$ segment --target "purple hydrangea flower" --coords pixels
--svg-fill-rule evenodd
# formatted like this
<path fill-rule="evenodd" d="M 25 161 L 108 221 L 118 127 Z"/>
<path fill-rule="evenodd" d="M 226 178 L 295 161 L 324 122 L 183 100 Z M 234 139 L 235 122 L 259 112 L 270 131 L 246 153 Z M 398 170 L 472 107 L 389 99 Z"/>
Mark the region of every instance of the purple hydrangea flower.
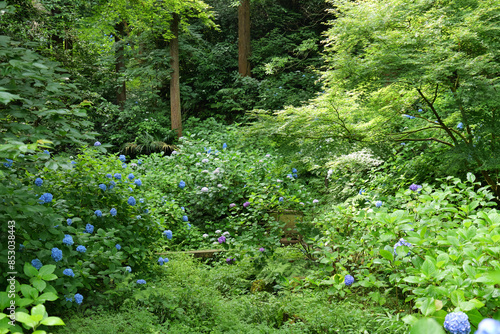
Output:
<path fill-rule="evenodd" d="M 260 253 L 261 252 L 264 252 L 265 250 L 265 248 L 261 248 L 263 247 L 259 248 Z"/>
<path fill-rule="evenodd" d="M 319 203 L 319 200 L 315 199 L 311 202 L 314 204 Z"/>
<path fill-rule="evenodd" d="M 98 141 L 97 140 L 94 144 L 94 146 L 101 146 L 101 143 Z"/>
<path fill-rule="evenodd" d="M 250 205 L 250 201 L 249 203 L 248 201 L 244 203 L 243 206 L 244 207 L 246 208 L 247 207 Z"/>
<path fill-rule="evenodd" d="M 227 264 L 231 264 L 235 262 L 236 259 L 232 258 L 227 258 L 226 260 Z"/>
<path fill-rule="evenodd" d="M 446 315 L 443 327 L 450 333 L 453 334 L 469 334 L 471 330 L 471 327 L 469 322 L 468 317 L 465 313 L 461 312 L 453 312 Z"/>
<path fill-rule="evenodd" d="M 394 255 L 397 256 L 397 248 L 403 246 L 412 247 L 412 244 L 407 242 L 405 239 L 401 238 L 394 246 Z M 405 256 L 410 256 L 411 254 L 411 252 L 407 252 L 409 253 Z"/>
<path fill-rule="evenodd" d="M 235 207 L 237 205 L 234 203 L 232 203 L 228 206 L 231 208 Z"/>
<path fill-rule="evenodd" d="M 410 185 L 409 189 L 413 191 L 417 191 L 421 188 L 423 187 L 421 185 L 413 184 L 411 185 Z"/>
<path fill-rule="evenodd" d="M 201 192 L 207 192 L 210 190 L 206 187 L 202 187 L 201 190 Z"/>
<path fill-rule="evenodd" d="M 226 242 L 226 237 L 224 236 L 220 236 L 218 239 L 219 244 L 223 244 L 222 243 Z"/>

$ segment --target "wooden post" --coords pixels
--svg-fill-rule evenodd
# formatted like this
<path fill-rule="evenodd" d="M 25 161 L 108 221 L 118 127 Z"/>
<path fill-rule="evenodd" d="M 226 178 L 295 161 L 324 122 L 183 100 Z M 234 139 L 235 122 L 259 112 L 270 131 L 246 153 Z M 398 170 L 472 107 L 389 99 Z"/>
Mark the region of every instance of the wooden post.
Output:
<path fill-rule="evenodd" d="M 177 132 L 177 136 L 180 137 L 182 136 L 182 129 L 181 110 L 180 97 L 179 74 L 179 46 L 178 42 L 179 26 L 179 14 L 173 13 L 173 20 L 171 26 L 171 31 L 174 37 L 170 42 L 171 70 L 172 69 L 170 85 L 170 95 L 171 117 L 171 128 Z"/>
<path fill-rule="evenodd" d="M 250 0 L 241 0 L 240 6 L 238 8 L 238 64 L 239 72 L 241 76 L 251 76 L 251 71 L 250 64 L 248 60 L 251 51 L 250 44 Z"/>

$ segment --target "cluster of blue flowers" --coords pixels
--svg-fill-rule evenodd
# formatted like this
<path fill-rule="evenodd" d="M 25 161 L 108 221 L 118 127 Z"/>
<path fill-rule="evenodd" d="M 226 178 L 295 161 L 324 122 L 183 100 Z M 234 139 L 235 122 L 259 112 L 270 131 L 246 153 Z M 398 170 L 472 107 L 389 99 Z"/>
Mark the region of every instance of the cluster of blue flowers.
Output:
<path fill-rule="evenodd" d="M 121 245 L 120 244 L 116 244 L 115 247 L 117 250 L 121 250 Z"/>
<path fill-rule="evenodd" d="M 137 186 L 142 186 L 142 183 L 140 179 L 138 179 L 133 183 Z"/>
<path fill-rule="evenodd" d="M 94 212 L 97 217 L 102 217 L 102 213 L 101 210 L 97 210 Z M 91 233 L 90 231 L 89 233 Z"/>
<path fill-rule="evenodd" d="M 40 204 L 43 204 L 51 202 L 53 199 L 53 195 L 49 193 L 44 193 L 44 194 L 40 196 L 39 201 Z"/>
<path fill-rule="evenodd" d="M 159 257 L 158 262 L 159 265 L 162 265 L 169 262 L 169 260 L 170 259 L 166 258 Z"/>
<path fill-rule="evenodd" d="M 383 201 L 376 201 L 375 204 L 376 207 L 381 207 L 383 203 L 381 202 Z"/>
<path fill-rule="evenodd" d="M 74 244 L 74 243 L 73 239 L 71 235 L 66 234 L 63 239 L 63 244 L 69 245 L 70 246 Z"/>
<path fill-rule="evenodd" d="M 6 162 L 3 163 L 4 167 L 8 168 L 12 167 L 13 163 L 13 160 L 9 159 L 6 159 Z"/>
<path fill-rule="evenodd" d="M 405 239 L 401 238 L 394 246 L 394 255 L 397 256 L 397 248 L 403 246 L 412 247 L 412 244 L 407 242 Z M 410 250 L 406 256 L 410 256 L 411 254 Z"/>
<path fill-rule="evenodd" d="M 344 281 L 345 285 L 348 286 L 352 285 L 352 284 L 354 281 L 354 277 L 348 274 L 348 275 L 345 276 Z"/>
<path fill-rule="evenodd" d="M 130 266 L 126 266 L 128 267 L 124 267 L 126 268 L 124 269 L 130 273 L 132 272 L 132 268 Z"/>
<path fill-rule="evenodd" d="M 446 315 L 443 327 L 450 333 L 453 334 L 469 334 L 471 331 L 471 327 L 469 322 L 468 317 L 465 313 L 461 312 L 453 312 Z"/>
<path fill-rule="evenodd" d="M 117 215 L 117 211 L 116 208 L 112 208 L 110 211 L 111 216 L 116 216 Z"/>
<path fill-rule="evenodd" d="M 188 216 L 184 215 L 183 217 L 182 215 L 182 219 L 184 222 L 188 222 Z"/>
<path fill-rule="evenodd" d="M 185 182 L 181 180 L 179 183 L 178 187 L 182 189 L 185 188 L 186 184 Z"/>
<path fill-rule="evenodd" d="M 91 234 L 92 234 L 94 230 L 94 226 L 91 224 L 86 224 L 85 232 Z"/>
<path fill-rule="evenodd" d="M 75 302 L 80 305 L 83 301 L 83 296 L 81 294 L 77 293 L 76 295 L 75 293 L 74 299 L 75 297 Z"/>
<path fill-rule="evenodd" d="M 146 281 L 144 279 L 140 279 L 135 282 L 138 284 L 146 284 Z"/>
<path fill-rule="evenodd" d="M 121 162 L 125 162 L 126 160 L 126 159 L 125 155 L 121 155 L 120 154 L 119 159 Z"/>
<path fill-rule="evenodd" d="M 59 249 L 55 247 L 51 249 L 51 255 L 55 262 L 62 260 L 63 255 L 62 250 Z"/>
<path fill-rule="evenodd" d="M 77 251 L 81 253 L 85 253 L 86 251 L 86 247 L 82 245 L 80 245 L 76 248 L 76 252 Z"/>
<path fill-rule="evenodd" d="M 133 180 L 135 177 L 131 172 L 127 177 L 129 180 Z"/>
<path fill-rule="evenodd" d="M 35 259 L 31 261 L 31 263 L 33 266 L 34 267 L 38 270 L 43 266 L 43 265 L 39 259 Z"/>
<path fill-rule="evenodd" d="M 170 230 L 165 230 L 163 233 L 169 240 L 172 239 L 172 231 Z"/>
<path fill-rule="evenodd" d="M 98 141 L 97 140 L 94 144 L 94 146 L 101 146 L 101 143 Z"/>
<path fill-rule="evenodd" d="M 421 185 L 413 184 L 411 185 L 410 185 L 409 189 L 415 192 L 416 191 L 420 191 L 418 190 L 422 188 L 422 186 Z"/>
<path fill-rule="evenodd" d="M 73 271 L 74 270 L 67 268 L 69 269 L 64 269 L 63 272 L 63 274 L 71 277 L 74 277 L 75 275 Z"/>
<path fill-rule="evenodd" d="M 72 223 L 72 219 L 68 218 L 67 221 L 68 226 L 70 226 Z"/>
<path fill-rule="evenodd" d="M 105 184 L 99 184 L 99 188 L 104 191 L 106 191 L 107 187 Z"/>
<path fill-rule="evenodd" d="M 461 121 L 457 126 L 458 129 L 462 130 L 463 128 L 463 124 Z"/>
<path fill-rule="evenodd" d="M 134 206 L 135 206 L 136 202 L 135 198 L 131 196 L 130 196 L 127 202 L 128 202 L 129 205 Z"/>
<path fill-rule="evenodd" d="M 35 185 L 39 187 L 42 186 L 43 182 L 44 181 L 40 178 L 36 178 L 35 183 Z"/>
<path fill-rule="evenodd" d="M 478 326 L 478 330 L 474 333 L 477 334 L 500 334 L 500 321 L 494 320 L 495 319 L 486 318 L 481 321 Z"/>

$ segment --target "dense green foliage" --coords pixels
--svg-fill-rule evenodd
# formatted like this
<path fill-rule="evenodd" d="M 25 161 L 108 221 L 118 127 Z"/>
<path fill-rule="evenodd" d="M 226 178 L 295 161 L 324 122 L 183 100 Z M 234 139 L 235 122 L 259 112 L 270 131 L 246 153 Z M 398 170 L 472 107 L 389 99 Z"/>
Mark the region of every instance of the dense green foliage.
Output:
<path fill-rule="evenodd" d="M 251 77 L 238 75 L 238 0 L 100 1 L 0 0 L 0 219 L 4 221 L 0 241 L 0 333 L 45 333 L 60 325 L 58 333 L 114 333 L 124 331 L 146 333 L 455 333 L 450 325 L 459 314 L 473 333 L 484 318 L 500 319 L 500 216 L 498 91 L 500 2 L 496 0 L 425 1 L 380 0 L 352 1 L 337 0 L 251 1 Z M 180 16 L 180 61 L 183 137 L 170 130 L 171 23 Z M 214 257 L 198 260 L 187 254 L 208 250 Z M 9 325 L 13 318 L 12 302 L 16 307 L 16 326 Z"/>

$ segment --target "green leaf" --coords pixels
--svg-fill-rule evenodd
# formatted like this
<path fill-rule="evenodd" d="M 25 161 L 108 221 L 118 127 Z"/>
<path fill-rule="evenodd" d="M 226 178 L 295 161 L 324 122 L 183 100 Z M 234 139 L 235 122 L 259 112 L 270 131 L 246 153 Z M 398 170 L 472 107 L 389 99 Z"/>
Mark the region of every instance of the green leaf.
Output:
<path fill-rule="evenodd" d="M 40 279 L 36 278 L 34 278 L 31 283 L 39 292 L 42 292 L 45 288 L 47 284 L 46 283 L 46 282 Z"/>
<path fill-rule="evenodd" d="M 428 277 L 433 277 L 436 272 L 436 268 L 432 260 L 426 259 L 428 260 L 425 260 L 421 268 L 422 273 L 423 273 Z"/>
<path fill-rule="evenodd" d="M 35 306 L 31 309 L 31 314 L 34 315 L 40 315 L 44 316 L 46 314 L 46 310 L 44 305 L 40 304 Z"/>
<path fill-rule="evenodd" d="M 6 292 L 0 292 L 0 310 L 3 310 L 10 305 L 10 300 L 12 300 L 8 297 L 8 293 Z"/>
<path fill-rule="evenodd" d="M 384 249 L 380 249 L 380 255 L 381 255 L 388 260 L 392 262 L 394 259 L 393 253 Z"/>
<path fill-rule="evenodd" d="M 15 316 L 16 320 L 17 321 L 22 323 L 32 328 L 36 325 L 37 325 L 37 322 L 34 321 L 31 317 L 31 316 L 26 313 L 22 312 L 16 312 Z"/>
<path fill-rule="evenodd" d="M 38 271 L 31 263 L 25 262 L 24 267 L 24 272 L 29 278 L 38 276 Z"/>
<path fill-rule="evenodd" d="M 46 300 L 53 301 L 59 298 L 58 297 L 55 293 L 49 292 L 45 292 L 47 293 L 44 293 L 37 298 L 37 300 L 46 301 Z"/>
<path fill-rule="evenodd" d="M 53 273 L 56 268 L 56 266 L 54 265 L 44 265 L 39 271 L 40 276 L 43 276 L 48 275 Z"/>
<path fill-rule="evenodd" d="M 436 310 L 435 302 L 434 298 L 426 298 L 420 307 L 421 308 L 419 308 L 424 316 L 428 316 L 433 314 Z"/>
<path fill-rule="evenodd" d="M 444 330 L 443 329 L 437 322 L 437 321 L 431 318 L 424 318 L 417 321 L 410 331 L 410 334 L 445 334 Z"/>
<path fill-rule="evenodd" d="M 41 321 L 42 326 L 43 325 L 52 326 L 64 326 L 65 324 L 61 318 L 57 317 L 48 317 Z"/>

